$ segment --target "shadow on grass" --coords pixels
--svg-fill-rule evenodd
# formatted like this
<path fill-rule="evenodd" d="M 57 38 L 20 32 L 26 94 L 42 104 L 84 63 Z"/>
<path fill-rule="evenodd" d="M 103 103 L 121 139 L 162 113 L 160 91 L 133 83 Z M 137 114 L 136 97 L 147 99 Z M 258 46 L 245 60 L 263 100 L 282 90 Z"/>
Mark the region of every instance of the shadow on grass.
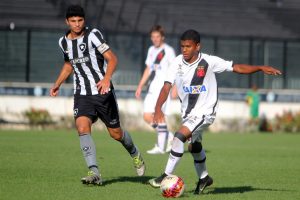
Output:
<path fill-rule="evenodd" d="M 155 178 L 153 177 L 155 176 L 144 176 L 140 177 L 136 176 L 121 176 L 123 177 L 119 177 L 107 180 L 104 180 L 104 186 L 106 185 L 115 184 L 113 183 L 128 182 L 133 182 L 145 184 L 148 184 L 149 179 Z"/>
<path fill-rule="evenodd" d="M 203 194 L 228 194 L 239 193 L 243 193 L 257 191 L 289 191 L 287 190 L 282 190 L 266 188 L 257 188 L 250 186 L 238 186 L 234 187 L 213 187 L 205 189 Z M 189 191 L 186 192 L 190 193 L 193 193 L 193 190 Z"/>

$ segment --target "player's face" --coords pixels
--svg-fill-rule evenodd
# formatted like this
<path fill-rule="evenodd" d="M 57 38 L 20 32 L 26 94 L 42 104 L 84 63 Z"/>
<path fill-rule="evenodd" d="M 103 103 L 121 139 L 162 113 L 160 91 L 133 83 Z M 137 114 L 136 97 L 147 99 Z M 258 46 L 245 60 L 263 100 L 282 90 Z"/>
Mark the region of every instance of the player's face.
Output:
<path fill-rule="evenodd" d="M 163 44 L 164 40 L 164 38 L 161 34 L 160 32 L 156 31 L 155 31 L 151 33 L 151 40 L 152 42 L 155 47 L 159 47 Z"/>
<path fill-rule="evenodd" d="M 191 40 L 181 40 L 181 52 L 185 61 L 189 63 L 191 63 L 195 61 L 198 57 L 198 56 L 200 49 L 200 43 L 196 43 L 195 41 Z"/>
<path fill-rule="evenodd" d="M 77 34 L 75 35 L 80 35 L 82 33 L 83 29 L 85 26 L 85 21 L 83 17 L 75 16 L 73 17 L 69 17 L 67 20 L 66 18 L 66 22 L 70 29 L 72 33 Z"/>

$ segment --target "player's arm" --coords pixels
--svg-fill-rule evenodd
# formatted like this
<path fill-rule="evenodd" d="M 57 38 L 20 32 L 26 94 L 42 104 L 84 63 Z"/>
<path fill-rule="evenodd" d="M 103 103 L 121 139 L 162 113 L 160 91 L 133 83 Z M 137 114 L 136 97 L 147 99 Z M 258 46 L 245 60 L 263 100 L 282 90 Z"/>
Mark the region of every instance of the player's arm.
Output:
<path fill-rule="evenodd" d="M 116 68 L 117 64 L 117 58 L 115 54 L 114 54 L 112 50 L 109 49 L 102 54 L 107 63 L 107 69 L 104 78 L 97 83 L 97 87 L 100 92 L 100 94 L 104 94 L 109 92 L 110 88 L 110 82 L 113 74 Z"/>
<path fill-rule="evenodd" d="M 70 75 L 73 71 L 73 68 L 70 62 L 65 62 L 59 75 L 53 86 L 50 90 L 50 96 L 54 97 L 58 95 L 58 92 L 61 85 Z"/>
<path fill-rule="evenodd" d="M 233 71 L 237 73 L 244 74 L 249 74 L 254 73 L 260 71 L 264 72 L 265 74 L 272 75 L 279 75 L 282 73 L 279 70 L 274 68 L 270 66 L 256 66 L 244 64 L 234 64 L 233 67 Z"/>
<path fill-rule="evenodd" d="M 146 67 L 144 71 L 141 79 L 136 90 L 135 96 L 139 99 L 140 97 L 143 86 L 145 85 L 150 75 L 150 67 L 146 65 Z"/>
<path fill-rule="evenodd" d="M 172 84 L 169 82 L 165 82 L 164 85 L 161 90 L 157 101 L 156 103 L 154 116 L 153 119 L 153 124 L 157 124 L 164 121 L 164 115 L 161 109 L 163 105 L 167 99 L 170 91 L 172 87 Z"/>

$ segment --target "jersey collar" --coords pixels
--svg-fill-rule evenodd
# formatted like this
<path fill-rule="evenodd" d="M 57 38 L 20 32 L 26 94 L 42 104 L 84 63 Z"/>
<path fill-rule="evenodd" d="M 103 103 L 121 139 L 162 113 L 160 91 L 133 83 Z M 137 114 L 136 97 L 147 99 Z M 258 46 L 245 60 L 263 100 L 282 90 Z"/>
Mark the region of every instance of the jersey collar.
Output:
<path fill-rule="evenodd" d="M 190 66 L 194 65 L 194 64 L 199 62 L 200 61 L 202 57 L 202 53 L 200 52 L 198 55 L 198 57 L 193 63 L 189 63 L 187 62 L 182 58 L 183 63 L 188 66 Z"/>

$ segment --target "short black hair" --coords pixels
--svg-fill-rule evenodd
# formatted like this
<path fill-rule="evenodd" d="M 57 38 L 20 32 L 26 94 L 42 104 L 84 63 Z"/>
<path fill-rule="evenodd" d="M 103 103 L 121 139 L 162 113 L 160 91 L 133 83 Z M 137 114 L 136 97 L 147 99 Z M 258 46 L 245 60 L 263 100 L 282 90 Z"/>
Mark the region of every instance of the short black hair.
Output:
<path fill-rule="evenodd" d="M 71 5 L 67 8 L 66 15 L 66 19 L 70 18 L 71 17 L 81 17 L 85 18 L 85 16 L 84 9 L 79 5 Z"/>
<path fill-rule="evenodd" d="M 200 34 L 195 30 L 191 29 L 186 31 L 181 35 L 180 40 L 191 40 L 195 42 L 196 43 L 200 43 L 201 39 Z"/>

